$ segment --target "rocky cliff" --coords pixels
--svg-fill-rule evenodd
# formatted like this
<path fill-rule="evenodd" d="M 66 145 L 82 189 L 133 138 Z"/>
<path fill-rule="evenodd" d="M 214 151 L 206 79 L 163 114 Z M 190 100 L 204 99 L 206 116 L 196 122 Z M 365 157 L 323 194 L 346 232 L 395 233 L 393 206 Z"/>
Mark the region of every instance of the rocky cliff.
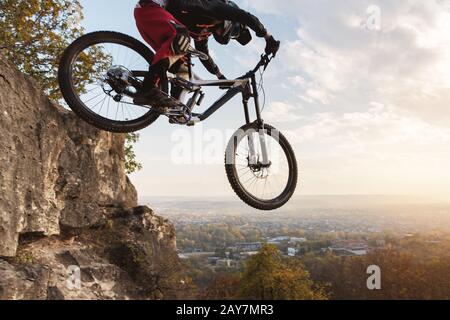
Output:
<path fill-rule="evenodd" d="M 19 72 L 0 53 L 0 292 L 0 299 L 92 299 L 161 298 L 177 266 L 174 229 L 171 223 L 154 214 L 148 207 L 137 207 L 137 195 L 135 189 L 126 176 L 124 166 L 124 136 L 99 131 L 79 120 L 75 115 L 61 107 L 50 102 L 33 80 Z"/>

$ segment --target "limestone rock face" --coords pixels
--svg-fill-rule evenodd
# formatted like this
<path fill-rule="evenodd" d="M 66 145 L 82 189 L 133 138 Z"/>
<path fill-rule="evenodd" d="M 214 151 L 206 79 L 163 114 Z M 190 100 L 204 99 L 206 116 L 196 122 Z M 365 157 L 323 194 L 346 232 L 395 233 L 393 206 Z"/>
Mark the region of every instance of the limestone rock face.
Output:
<path fill-rule="evenodd" d="M 2 56 L 0 51 L 0 294 L 0 299 L 142 299 L 163 298 L 169 288 L 183 282 L 172 280 L 178 266 L 174 227 L 170 222 L 156 215 L 148 207 L 137 207 L 137 192 L 126 175 L 124 165 L 124 135 L 116 135 L 100 131 L 79 120 L 73 113 L 49 101 L 32 79 L 22 74 Z M 77 269 L 80 274 L 79 286 L 72 287 L 70 278 Z"/>
<path fill-rule="evenodd" d="M 0 260 L 0 300 L 15 300 L 19 299 L 36 300 L 68 300 L 155 299 L 161 299 L 171 294 L 169 288 L 176 288 L 180 284 L 175 280 L 179 266 L 175 248 L 175 234 L 172 225 L 167 221 L 157 216 L 147 207 L 138 207 L 133 209 L 123 210 L 115 209 L 105 224 L 96 228 L 86 229 L 76 235 L 66 234 L 65 236 L 41 237 L 31 236 L 23 238 L 16 257 Z"/>
<path fill-rule="evenodd" d="M 124 151 L 124 136 L 99 131 L 78 119 L 73 113 L 53 104 L 40 91 L 33 81 L 20 73 L 0 55 L 0 157 L 0 256 L 15 256 L 19 233 L 41 233 L 48 236 L 60 234 L 60 227 L 83 228 L 99 224 L 104 217 L 104 208 L 125 206 L 132 207 L 137 205 L 137 193 L 127 178 L 123 167 Z"/>

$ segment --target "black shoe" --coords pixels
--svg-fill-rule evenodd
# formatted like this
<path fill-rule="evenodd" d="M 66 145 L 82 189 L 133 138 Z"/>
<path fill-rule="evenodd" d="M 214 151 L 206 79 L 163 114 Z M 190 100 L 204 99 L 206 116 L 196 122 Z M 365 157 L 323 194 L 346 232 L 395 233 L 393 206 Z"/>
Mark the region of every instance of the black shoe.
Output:
<path fill-rule="evenodd" d="M 134 98 L 133 102 L 137 105 L 145 105 L 150 106 L 158 112 L 165 113 L 169 111 L 169 109 L 176 109 L 180 107 L 180 102 L 168 95 L 158 88 L 152 88 L 150 91 L 142 93 L 137 93 Z"/>

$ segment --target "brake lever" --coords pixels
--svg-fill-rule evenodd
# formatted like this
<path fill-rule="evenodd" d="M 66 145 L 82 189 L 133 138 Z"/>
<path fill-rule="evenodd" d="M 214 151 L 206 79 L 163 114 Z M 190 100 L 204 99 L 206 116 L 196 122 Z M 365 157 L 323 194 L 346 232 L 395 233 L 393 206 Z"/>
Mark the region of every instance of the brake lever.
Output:
<path fill-rule="evenodd" d="M 274 54 L 272 57 L 269 57 L 267 54 L 264 58 L 265 62 L 264 60 L 264 66 L 263 70 L 265 71 L 273 58 L 274 58 Z"/>

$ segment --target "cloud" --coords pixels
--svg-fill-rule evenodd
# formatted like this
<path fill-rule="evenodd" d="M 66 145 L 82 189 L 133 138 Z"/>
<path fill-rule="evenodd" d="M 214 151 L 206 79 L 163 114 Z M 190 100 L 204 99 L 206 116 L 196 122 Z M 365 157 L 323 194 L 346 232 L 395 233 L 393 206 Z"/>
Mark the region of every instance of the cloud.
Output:
<path fill-rule="evenodd" d="M 376 152 L 380 154 L 386 151 L 382 148 L 389 146 L 394 146 L 399 150 L 405 146 L 418 148 L 434 148 L 436 144 L 446 150 L 450 142 L 450 128 L 434 126 L 411 114 L 405 113 L 400 113 L 393 108 L 387 107 L 379 103 L 371 102 L 369 110 L 362 112 L 354 112 L 338 114 L 332 112 L 322 113 L 317 113 L 307 118 L 303 118 L 303 125 L 287 133 L 295 143 L 311 143 L 322 144 L 330 152 L 336 151 L 351 150 L 353 154 L 358 150 L 362 152 L 373 147 L 377 148 Z"/>
<path fill-rule="evenodd" d="M 295 121 L 301 119 L 301 116 L 299 116 L 299 108 L 292 105 L 281 102 L 272 102 L 269 106 L 268 110 L 266 111 L 264 116 L 266 120 L 275 123 L 288 122 Z"/>
<path fill-rule="evenodd" d="M 259 16 L 273 34 L 282 39 L 282 49 L 265 74 L 265 85 L 268 105 L 264 113 L 264 118 L 287 135 L 295 150 L 300 164 L 301 193 L 384 193 L 403 193 L 430 194 L 441 193 L 448 198 L 450 186 L 450 171 L 447 166 L 450 161 L 450 0 L 399 0 L 291 0 L 287 1 L 259 0 L 237 0 L 240 5 Z M 228 192 L 227 180 L 221 181 L 222 168 L 205 166 L 178 167 L 176 174 L 170 161 L 158 163 L 158 172 L 153 171 L 154 163 L 143 163 L 147 169 L 140 173 L 141 185 L 148 183 L 154 191 L 164 193 L 175 188 L 177 192 L 185 193 L 184 182 L 177 188 L 184 174 L 205 176 L 205 183 L 200 192 Z M 230 77 L 252 68 L 264 48 L 262 40 L 256 40 L 244 48 L 235 43 L 225 47 L 211 43 L 224 72 Z M 148 153 L 148 145 L 161 143 L 169 132 L 162 126 L 143 134 L 141 149 Z M 229 108 L 223 111 L 224 115 L 209 123 L 213 127 L 235 127 L 239 124 L 235 109 Z M 367 10 L 373 4 L 380 8 L 380 28 L 371 28 Z M 165 154 L 171 154 L 167 143 L 161 147 Z M 163 175 L 167 188 L 159 188 Z M 205 175 L 205 167 L 212 170 Z M 211 177 L 217 177 L 217 181 L 210 181 Z"/>
<path fill-rule="evenodd" d="M 304 192 L 315 193 L 395 193 L 446 194 L 450 186 L 450 172 L 447 168 L 450 161 L 450 1 L 393 0 L 297 0 L 287 1 L 247 0 L 242 2 L 250 11 L 279 16 L 275 19 L 291 20 L 295 26 L 295 33 L 288 32 L 279 55 L 278 76 L 286 94 L 284 98 L 277 97 L 266 113 L 272 121 L 281 122 L 300 159 Z M 381 13 L 374 21 L 379 23 L 374 29 L 371 13 Z"/>
<path fill-rule="evenodd" d="M 428 121 L 450 124 L 450 114 L 447 107 L 450 95 L 450 15 L 446 1 L 427 1 L 415 0 L 393 1 L 382 0 L 373 2 L 357 0 L 342 1 L 322 0 L 297 0 L 286 2 L 275 2 L 248 0 L 244 2 L 258 12 L 271 12 L 298 20 L 297 38 L 283 44 L 280 59 L 284 61 L 285 71 L 292 78 L 303 79 L 295 84 L 295 90 L 298 98 L 309 107 L 325 106 L 339 108 L 343 111 L 359 109 L 370 101 L 375 100 L 394 107 L 414 112 Z M 367 8 L 374 4 L 380 8 L 380 31 L 371 31 L 366 28 Z"/>
<path fill-rule="evenodd" d="M 447 166 L 450 159 L 450 127 L 432 125 L 416 116 L 373 102 L 367 111 L 338 114 L 333 112 L 318 113 L 302 119 L 302 124 L 298 127 L 285 132 L 289 140 L 294 144 L 300 164 L 303 184 L 303 192 L 324 194 L 328 193 L 337 194 L 421 194 L 421 196 L 438 196 L 447 197 L 450 186 L 450 171 Z"/>

